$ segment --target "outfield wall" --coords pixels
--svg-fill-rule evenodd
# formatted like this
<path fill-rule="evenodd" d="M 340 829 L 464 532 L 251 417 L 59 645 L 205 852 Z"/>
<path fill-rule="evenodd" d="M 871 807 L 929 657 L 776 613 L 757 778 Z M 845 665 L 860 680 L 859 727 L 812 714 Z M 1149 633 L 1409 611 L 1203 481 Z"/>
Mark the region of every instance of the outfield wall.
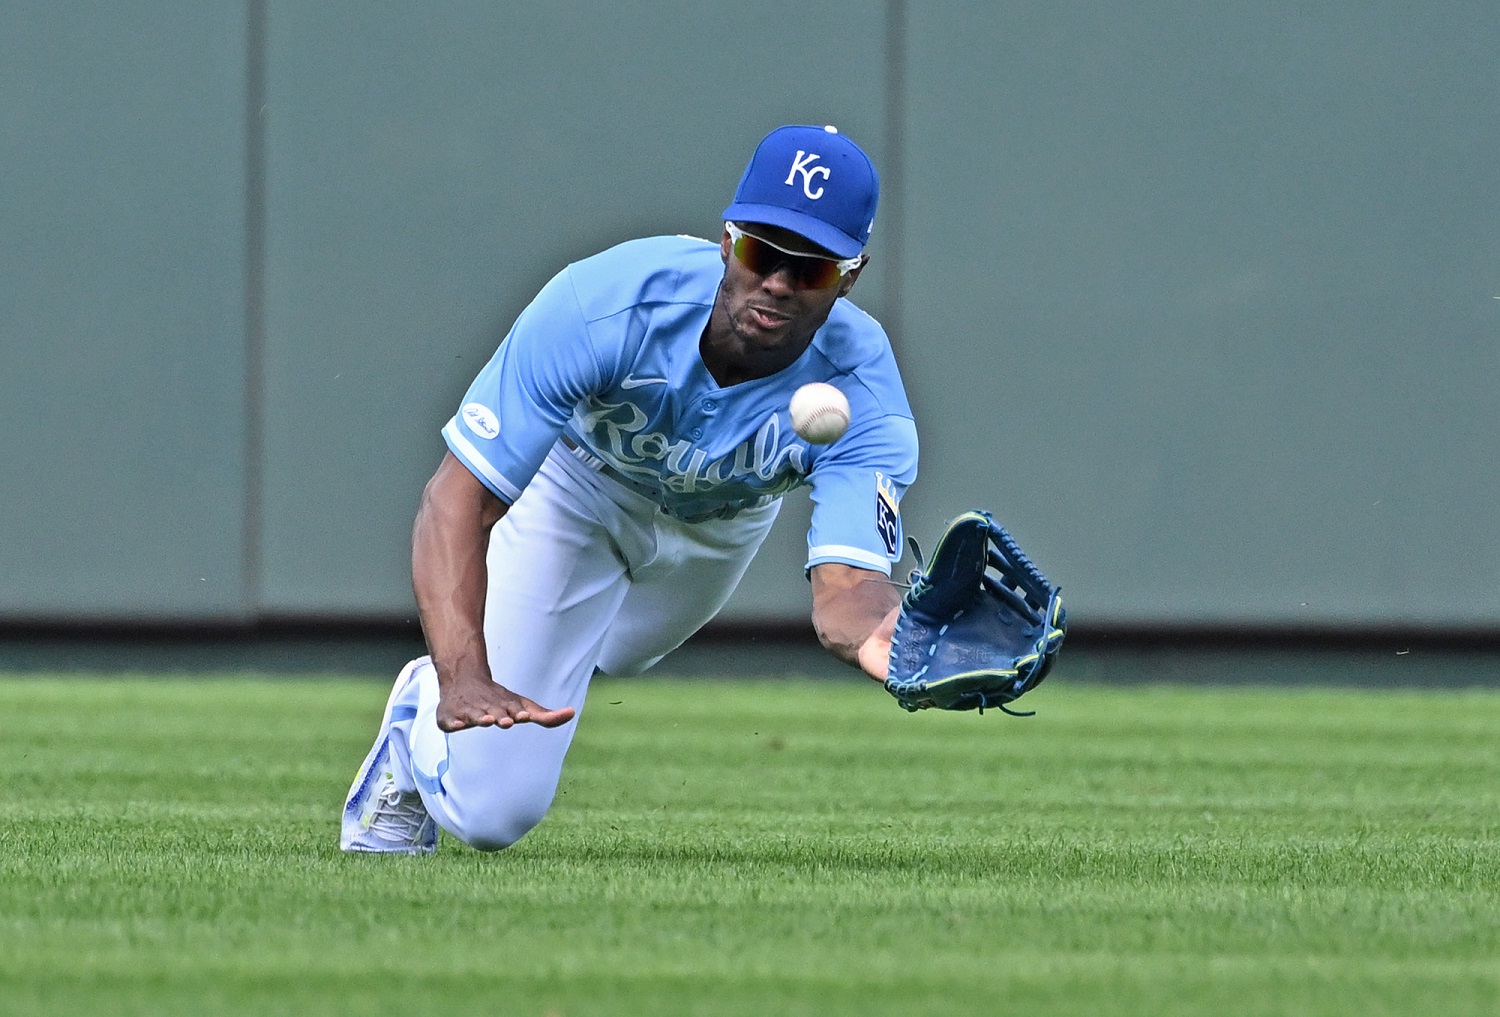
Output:
<path fill-rule="evenodd" d="M 888 185 L 858 302 L 890 324 L 919 418 L 924 474 L 904 506 L 908 531 L 921 538 L 962 508 L 991 507 L 1066 590 L 1079 628 L 1181 625 L 1252 628 L 1416 627 L 1500 631 L 1495 430 L 1500 414 L 1500 133 L 1494 129 L 1500 26 L 1490 4 L 1034 4 L 873 0 L 836 6 L 452 2 L 439 5 L 127 3 L 89 6 L 10 0 L 0 11 L 0 623 L 228 624 L 411 616 L 406 544 L 419 490 L 444 450 L 437 431 L 526 298 L 566 261 L 644 232 L 712 234 L 754 141 L 778 122 L 834 122 L 870 149 Z M 801 622 L 806 501 L 796 496 L 725 618 Z"/>

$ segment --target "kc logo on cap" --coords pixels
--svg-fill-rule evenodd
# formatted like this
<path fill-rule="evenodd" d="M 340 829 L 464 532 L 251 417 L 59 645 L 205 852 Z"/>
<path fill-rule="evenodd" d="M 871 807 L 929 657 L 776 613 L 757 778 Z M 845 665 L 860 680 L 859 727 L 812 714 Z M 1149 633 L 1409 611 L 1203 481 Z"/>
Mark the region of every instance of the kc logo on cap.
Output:
<path fill-rule="evenodd" d="M 733 200 L 722 216 L 726 221 L 767 224 L 790 230 L 842 259 L 859 255 L 868 241 L 878 201 L 879 179 L 872 162 L 862 149 L 834 127 L 793 125 L 776 128 L 761 141 L 745 170 Z"/>
<path fill-rule="evenodd" d="M 816 154 L 808 153 L 798 149 L 785 183 L 792 186 L 795 177 L 800 173 L 802 177 L 802 189 L 809 199 L 816 200 L 823 195 L 825 189 L 820 186 L 815 192 L 811 186 L 814 176 L 819 175 L 826 181 L 831 175 L 831 168 L 824 166 L 813 166 L 809 164 L 821 158 Z"/>

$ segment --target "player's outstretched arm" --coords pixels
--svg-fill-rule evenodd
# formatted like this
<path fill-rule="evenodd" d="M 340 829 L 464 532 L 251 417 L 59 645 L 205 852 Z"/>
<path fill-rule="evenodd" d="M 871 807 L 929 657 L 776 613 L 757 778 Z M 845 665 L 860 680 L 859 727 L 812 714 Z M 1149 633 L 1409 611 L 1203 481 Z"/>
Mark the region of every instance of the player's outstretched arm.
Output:
<path fill-rule="evenodd" d="M 890 648 L 900 604 L 900 592 L 883 573 L 836 563 L 823 563 L 813 567 L 810 574 L 813 599 L 813 625 L 823 646 L 839 659 L 862 670 L 872 679 L 883 682 L 886 676 Z"/>
<path fill-rule="evenodd" d="M 454 731 L 477 726 L 507 727 L 528 722 L 550 727 L 569 722 L 575 714 L 571 707 L 552 711 L 495 683 L 489 667 L 483 633 L 483 615 L 488 582 L 486 558 L 490 530 L 508 508 L 449 452 L 425 487 L 413 530 L 412 572 L 414 589 L 425 636 L 438 676 L 440 698 L 436 721 L 442 730 Z"/>

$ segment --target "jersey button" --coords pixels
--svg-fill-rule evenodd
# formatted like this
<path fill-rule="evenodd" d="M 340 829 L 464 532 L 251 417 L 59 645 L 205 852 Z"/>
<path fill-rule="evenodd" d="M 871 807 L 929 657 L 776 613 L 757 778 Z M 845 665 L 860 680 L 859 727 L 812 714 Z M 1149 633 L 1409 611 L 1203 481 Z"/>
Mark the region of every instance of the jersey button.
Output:
<path fill-rule="evenodd" d="M 701 428 L 693 428 L 690 433 L 691 438 L 695 440 L 702 438 L 703 432 Z"/>
<path fill-rule="evenodd" d="M 717 408 L 717 403 L 713 400 L 705 400 L 702 404 L 702 410 L 706 413 L 714 413 Z"/>

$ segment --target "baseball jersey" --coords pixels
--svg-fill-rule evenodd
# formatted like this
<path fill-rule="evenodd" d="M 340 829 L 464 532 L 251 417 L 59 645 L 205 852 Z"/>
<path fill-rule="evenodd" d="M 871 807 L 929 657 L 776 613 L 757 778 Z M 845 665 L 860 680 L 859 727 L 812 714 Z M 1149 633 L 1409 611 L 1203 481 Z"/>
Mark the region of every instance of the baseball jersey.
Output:
<path fill-rule="evenodd" d="M 813 504 L 807 565 L 836 561 L 889 574 L 901 552 L 900 499 L 916 476 L 918 451 L 916 430 L 889 341 L 879 323 L 841 297 L 798 361 L 773 375 L 723 388 L 712 378 L 698 351 L 724 271 L 718 243 L 681 236 L 648 238 L 624 243 L 564 268 L 537 294 L 469 388 L 458 411 L 442 430 L 448 449 L 496 495 L 513 504 L 559 439 L 586 462 L 656 500 L 666 512 L 685 520 L 730 516 L 747 506 L 764 504 L 795 488 L 809 486 Z M 814 380 L 836 385 L 849 400 L 851 424 L 843 436 L 829 445 L 811 445 L 792 431 L 788 405 L 795 389 Z"/>

